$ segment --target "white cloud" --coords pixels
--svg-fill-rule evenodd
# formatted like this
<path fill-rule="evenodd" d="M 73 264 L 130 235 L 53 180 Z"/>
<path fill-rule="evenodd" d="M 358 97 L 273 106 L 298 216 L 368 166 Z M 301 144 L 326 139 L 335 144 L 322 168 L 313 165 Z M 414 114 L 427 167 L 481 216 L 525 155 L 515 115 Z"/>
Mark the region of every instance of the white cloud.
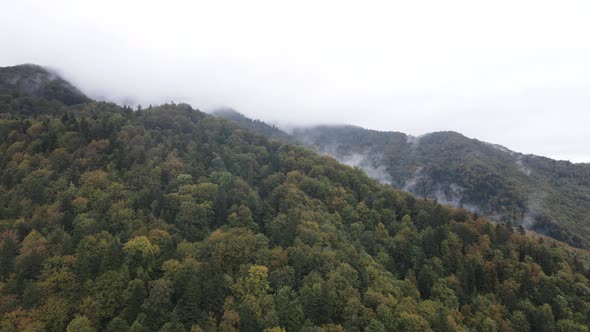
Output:
<path fill-rule="evenodd" d="M 119 100 L 133 100 L 144 105 L 168 100 L 185 101 L 203 109 L 224 105 L 231 106 L 248 115 L 277 123 L 299 124 L 344 122 L 382 130 L 397 130 L 417 135 L 436 130 L 453 130 L 520 151 L 580 161 L 590 161 L 590 133 L 588 129 L 590 102 L 590 4 L 586 1 L 475 1 L 471 0 L 439 1 L 226 1 L 44 1 L 22 0 L 3 3 L 0 13 L 0 66 L 31 62 L 58 68 L 68 78 L 91 94 Z"/>

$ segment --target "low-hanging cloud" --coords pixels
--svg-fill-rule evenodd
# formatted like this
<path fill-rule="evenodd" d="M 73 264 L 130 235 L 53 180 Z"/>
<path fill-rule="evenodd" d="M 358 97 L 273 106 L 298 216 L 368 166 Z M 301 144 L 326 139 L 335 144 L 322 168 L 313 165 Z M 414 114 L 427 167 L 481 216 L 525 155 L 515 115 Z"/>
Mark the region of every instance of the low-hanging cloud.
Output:
<path fill-rule="evenodd" d="M 577 161 L 590 161 L 589 141 L 590 73 L 590 3 L 583 1 L 550 2 L 546 1 L 499 1 L 484 3 L 462 0 L 442 2 L 433 0 L 353 3 L 338 1 L 301 1 L 290 3 L 271 1 L 168 2 L 164 3 L 107 0 L 99 2 L 22 0 L 7 2 L 0 13 L 0 66 L 30 62 L 53 67 L 91 96 L 123 103 L 148 105 L 171 101 L 186 102 L 205 111 L 222 106 L 232 107 L 249 116 L 278 124 L 297 125 L 348 123 L 381 130 L 401 131 L 416 136 L 432 131 L 452 130 L 518 151 Z"/>

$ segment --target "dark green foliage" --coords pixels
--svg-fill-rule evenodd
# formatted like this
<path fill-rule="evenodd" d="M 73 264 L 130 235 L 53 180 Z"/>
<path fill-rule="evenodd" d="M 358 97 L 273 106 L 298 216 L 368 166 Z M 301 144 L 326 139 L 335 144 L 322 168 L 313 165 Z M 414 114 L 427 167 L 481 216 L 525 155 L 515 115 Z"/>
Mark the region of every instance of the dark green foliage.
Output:
<path fill-rule="evenodd" d="M 259 120 L 253 120 L 232 109 L 219 109 L 214 112 L 214 115 L 231 121 L 236 123 L 242 128 L 252 131 L 258 132 L 263 135 L 269 138 L 275 139 L 279 139 L 285 141 L 289 140 L 294 141 L 289 135 L 281 130 L 275 126 L 273 126 Z"/>
<path fill-rule="evenodd" d="M 237 123 L 240 127 L 256 131 L 268 137 L 305 145 L 317 151 L 331 156 L 344 163 L 360 167 L 375 179 L 409 191 L 419 196 L 436 199 L 442 203 L 470 209 L 501 222 L 524 225 L 532 230 L 578 247 L 590 249 L 590 165 L 578 164 L 514 152 L 503 147 L 468 138 L 454 132 L 438 132 L 415 137 L 396 132 L 382 132 L 351 126 L 321 126 L 297 129 L 290 135 L 260 121 L 250 119 L 234 111 L 220 111 L 216 115 Z"/>
<path fill-rule="evenodd" d="M 294 131 L 292 140 L 297 140 L 320 152 L 330 154 L 340 161 L 361 167 L 371 176 L 383 182 L 387 182 L 421 196 L 438 200 L 443 203 L 466 208 L 482 213 L 498 221 L 524 225 L 535 231 L 579 247 L 590 248 L 590 166 L 586 164 L 574 164 L 531 155 L 525 155 L 511 151 L 506 148 L 467 138 L 455 132 L 437 132 L 418 137 L 412 137 L 396 132 L 379 132 L 351 126 L 320 126 Z"/>
<path fill-rule="evenodd" d="M 40 66 L 28 64 L 11 67 L 0 67 L 0 92 L 17 93 L 42 98 L 48 101 L 58 101 L 66 105 L 80 104 L 89 100 L 86 96 L 68 82 L 46 69 Z M 11 106 L 6 105 L 7 108 Z"/>
<path fill-rule="evenodd" d="M 141 307 L 145 300 L 147 296 L 147 291 L 146 286 L 144 281 L 139 279 L 135 279 L 130 281 L 126 289 L 122 294 L 123 300 L 123 304 L 124 308 L 122 311 L 121 315 L 127 322 L 132 323 L 137 317 L 141 311 Z"/>
<path fill-rule="evenodd" d="M 130 327 L 128 323 L 125 320 L 118 317 L 116 317 L 111 320 L 107 326 L 106 331 L 111 332 L 115 332 L 128 331 Z"/>
<path fill-rule="evenodd" d="M 14 238 L 8 234 L 7 234 L 2 241 L 2 245 L 0 249 L 0 277 L 4 280 L 12 273 L 14 269 L 15 259 L 18 254 L 18 250 L 17 244 Z"/>
<path fill-rule="evenodd" d="M 588 254 L 547 238 L 523 234 L 509 225 L 496 225 L 464 210 L 445 207 L 373 181 L 361 172 L 303 148 L 274 141 L 182 105 L 164 105 L 134 112 L 110 103 L 90 102 L 72 107 L 60 103 L 48 108 L 48 100 L 32 100 L 22 95 L 3 95 L 0 101 L 0 330 L 141 331 L 238 330 L 337 331 L 459 331 L 467 329 L 485 331 L 584 330 L 590 323 Z"/>

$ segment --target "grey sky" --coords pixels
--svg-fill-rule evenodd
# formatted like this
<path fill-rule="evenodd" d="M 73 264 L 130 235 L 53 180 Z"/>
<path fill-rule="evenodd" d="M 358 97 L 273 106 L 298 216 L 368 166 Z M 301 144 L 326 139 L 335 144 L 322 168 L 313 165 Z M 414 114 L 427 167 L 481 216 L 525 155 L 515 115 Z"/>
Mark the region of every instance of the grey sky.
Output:
<path fill-rule="evenodd" d="M 91 96 L 146 105 L 170 100 L 187 102 L 200 109 L 209 110 L 218 106 L 229 106 L 249 116 L 279 124 L 350 123 L 374 129 L 401 131 L 415 135 L 438 130 L 452 130 L 519 151 L 575 161 L 590 161 L 590 1 L 501 0 L 491 1 L 464 0 L 370 1 L 134 1 L 60 1 L 2 0 L 0 15 L 0 66 L 29 62 L 53 67 Z"/>

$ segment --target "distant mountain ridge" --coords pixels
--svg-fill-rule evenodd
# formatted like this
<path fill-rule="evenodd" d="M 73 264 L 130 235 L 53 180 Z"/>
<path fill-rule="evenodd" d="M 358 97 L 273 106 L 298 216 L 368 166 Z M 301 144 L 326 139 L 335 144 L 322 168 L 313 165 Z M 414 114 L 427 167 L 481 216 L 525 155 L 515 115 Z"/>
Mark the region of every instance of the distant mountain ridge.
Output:
<path fill-rule="evenodd" d="M 242 128 L 255 131 L 266 136 L 267 137 L 273 139 L 280 139 L 286 141 L 293 141 L 293 137 L 288 134 L 282 130 L 275 126 L 271 125 L 259 120 L 255 120 L 251 119 L 236 111 L 230 108 L 221 108 L 214 111 L 213 114 L 219 117 L 232 121 L 236 123 Z"/>
<path fill-rule="evenodd" d="M 504 147 L 471 139 L 454 132 L 438 132 L 416 137 L 397 132 L 383 132 L 352 126 L 319 126 L 295 129 L 289 134 L 279 128 L 257 120 L 253 120 L 231 109 L 223 109 L 215 112 L 217 116 L 236 122 L 240 127 L 257 132 L 267 137 L 291 143 L 304 145 L 316 151 L 333 157 L 340 162 L 361 168 L 371 177 L 383 183 L 388 183 L 423 197 L 435 199 L 440 202 L 468 209 L 499 221 L 520 224 L 530 229 L 579 247 L 590 248 L 590 164 L 577 164 L 514 152 Z M 0 68 L 0 93 L 18 94 L 35 97 L 50 101 L 55 100 L 67 105 L 75 105 L 89 100 L 81 91 L 55 73 L 40 66 L 27 64 Z"/>
<path fill-rule="evenodd" d="M 359 168 L 349 167 L 305 147 L 273 139 L 229 121 L 206 114 L 186 104 L 163 104 L 143 109 L 92 100 L 74 105 L 13 90 L 0 92 L 0 331 L 320 331 L 586 331 L 590 323 L 590 252 L 508 224 L 494 223 L 477 214 L 436 203 L 371 179 Z M 350 163 L 377 163 L 376 172 L 390 173 L 389 150 L 378 151 L 379 145 L 419 150 L 433 147 L 424 136 L 418 143 L 398 133 L 388 135 L 351 126 L 321 131 L 320 143 L 334 139 L 346 146 L 332 146 L 334 154 L 366 149 L 367 155 L 354 155 Z M 446 156 L 465 155 L 480 145 L 468 146 L 459 134 L 442 133 Z M 242 118 L 242 122 L 281 136 L 277 128 Z M 367 154 L 374 147 L 379 154 Z M 341 132 L 351 137 L 339 139 Z"/>
<path fill-rule="evenodd" d="M 60 76 L 44 67 L 32 64 L 24 64 L 10 67 L 0 67 L 0 93 L 18 93 L 51 100 L 57 100 L 67 105 L 79 104 L 90 100 L 82 92 L 70 83 L 62 78 Z"/>
<path fill-rule="evenodd" d="M 579 247 L 590 248 L 590 164 L 578 164 L 514 152 L 502 146 L 471 139 L 455 132 L 436 132 L 416 137 L 397 132 L 383 132 L 345 125 L 335 126 L 321 126 L 295 129 L 288 137 L 290 141 L 305 145 L 323 154 L 329 155 L 343 163 L 362 168 L 369 176 L 380 181 L 411 192 L 421 197 L 436 199 L 440 202 L 480 213 L 498 221 L 515 223 Z M 267 131 L 249 127 L 266 135 Z M 281 135 L 273 134 L 274 138 L 287 135 L 284 131 Z M 258 120 L 257 127 L 264 128 Z M 235 121 L 241 125 L 247 121 Z"/>

